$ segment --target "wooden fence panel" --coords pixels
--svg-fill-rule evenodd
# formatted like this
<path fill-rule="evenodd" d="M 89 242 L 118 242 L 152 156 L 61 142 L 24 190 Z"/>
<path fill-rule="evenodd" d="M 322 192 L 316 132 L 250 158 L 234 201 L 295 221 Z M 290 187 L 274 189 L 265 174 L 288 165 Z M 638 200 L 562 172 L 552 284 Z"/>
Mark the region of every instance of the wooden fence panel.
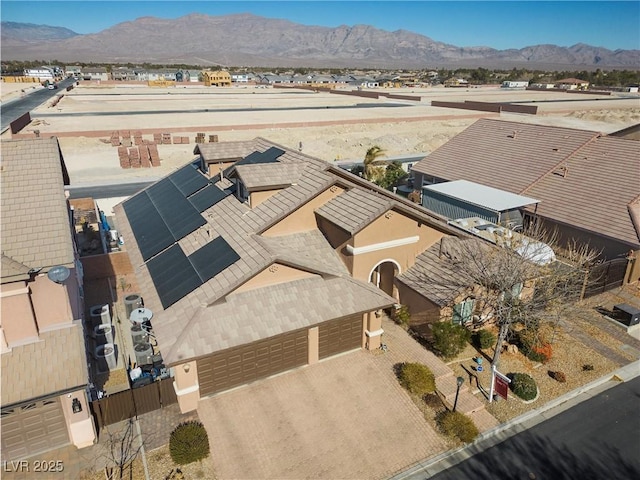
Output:
<path fill-rule="evenodd" d="M 174 389 L 173 384 L 174 378 L 168 378 L 160 381 L 159 384 L 160 397 L 162 406 L 163 407 L 170 405 L 177 402 L 177 396 Z"/>
<path fill-rule="evenodd" d="M 131 390 L 126 390 L 108 396 L 91 403 L 92 409 L 95 413 L 99 428 L 128 419 L 136 415 L 135 406 Z"/>

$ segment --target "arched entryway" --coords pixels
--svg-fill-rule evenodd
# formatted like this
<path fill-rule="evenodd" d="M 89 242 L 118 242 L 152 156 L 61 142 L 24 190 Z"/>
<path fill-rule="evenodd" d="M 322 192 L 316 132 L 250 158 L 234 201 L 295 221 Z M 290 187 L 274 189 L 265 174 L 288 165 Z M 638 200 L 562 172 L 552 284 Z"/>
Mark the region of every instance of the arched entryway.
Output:
<path fill-rule="evenodd" d="M 400 265 L 394 259 L 385 259 L 376 264 L 369 274 L 369 282 L 372 283 L 389 295 L 398 300 L 399 297 L 397 288 L 393 279 L 401 273 Z"/>

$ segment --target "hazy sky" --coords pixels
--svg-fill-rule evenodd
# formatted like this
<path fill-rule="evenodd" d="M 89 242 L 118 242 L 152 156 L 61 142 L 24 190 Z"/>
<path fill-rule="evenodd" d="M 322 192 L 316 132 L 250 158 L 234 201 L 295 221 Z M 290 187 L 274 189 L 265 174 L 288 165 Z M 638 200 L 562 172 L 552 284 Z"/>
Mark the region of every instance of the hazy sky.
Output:
<path fill-rule="evenodd" d="M 426 35 L 434 40 L 460 46 L 487 46 L 499 49 L 514 48 L 547 43 L 566 46 L 582 43 L 614 49 L 640 49 L 640 1 L 492 1 L 330 1 L 203 1 L 158 0 L 114 1 L 83 0 L 79 1 L 13 1 L 1 0 L 0 7 L 1 20 L 65 27 L 82 34 L 99 32 L 121 22 L 128 21 L 144 16 L 152 16 L 171 19 L 194 13 L 217 15 L 248 12 L 265 17 L 287 19 L 296 23 L 332 27 L 343 25 L 367 24 L 388 31 L 403 29 Z"/>

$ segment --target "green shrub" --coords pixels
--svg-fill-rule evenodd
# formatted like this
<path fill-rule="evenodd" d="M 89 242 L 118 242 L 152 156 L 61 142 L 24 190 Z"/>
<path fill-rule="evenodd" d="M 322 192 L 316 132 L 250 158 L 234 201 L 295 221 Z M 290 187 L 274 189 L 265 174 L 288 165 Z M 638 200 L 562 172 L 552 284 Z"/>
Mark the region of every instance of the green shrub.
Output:
<path fill-rule="evenodd" d="M 475 346 L 480 349 L 487 349 L 495 345 L 497 338 L 490 330 L 482 329 L 477 331 L 472 334 L 472 341 Z"/>
<path fill-rule="evenodd" d="M 408 325 L 409 321 L 411 317 L 408 307 L 406 305 L 402 305 L 398 308 L 393 310 L 392 315 L 393 320 L 398 324 L 404 326 Z"/>
<path fill-rule="evenodd" d="M 528 358 L 533 361 L 545 363 L 552 357 L 552 348 L 547 339 L 547 332 L 542 328 L 537 328 L 529 327 L 518 332 L 518 345 L 522 353 Z"/>
<path fill-rule="evenodd" d="M 530 375 L 522 373 L 515 373 L 510 375 L 511 380 L 510 387 L 514 394 L 526 401 L 534 399 L 537 394 L 537 386 L 535 380 Z"/>
<path fill-rule="evenodd" d="M 479 432 L 477 428 L 471 419 L 465 415 L 459 412 L 449 411 L 445 411 L 437 416 L 437 423 L 441 431 L 446 435 L 451 437 L 455 437 L 466 443 L 470 443 L 478 436 Z"/>
<path fill-rule="evenodd" d="M 194 420 L 194 421 L 183 422 L 174 429 L 170 436 L 169 448 L 171 457 L 174 462 L 179 465 L 187 464 L 201 460 L 208 456 L 210 448 L 207 433 L 202 423 Z"/>
<path fill-rule="evenodd" d="M 418 363 L 405 363 L 401 365 L 399 372 L 399 380 L 401 385 L 411 393 L 421 396 L 435 392 L 435 379 L 434 375 L 429 368 L 422 364 Z"/>
<path fill-rule="evenodd" d="M 461 352 L 469 341 L 471 336 L 470 332 L 463 326 L 444 321 L 433 324 L 433 339 L 432 348 L 437 355 L 446 359 L 454 357 Z"/>

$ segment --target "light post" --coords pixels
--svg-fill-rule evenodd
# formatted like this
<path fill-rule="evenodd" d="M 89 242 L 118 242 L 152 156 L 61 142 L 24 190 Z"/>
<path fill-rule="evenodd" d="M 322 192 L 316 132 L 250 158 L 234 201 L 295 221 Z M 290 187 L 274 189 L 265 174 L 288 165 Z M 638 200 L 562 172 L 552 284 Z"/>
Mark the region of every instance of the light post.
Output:
<path fill-rule="evenodd" d="M 455 397 L 453 408 L 453 412 L 457 411 L 456 410 L 459 393 L 460 389 L 464 382 L 464 378 L 459 376 L 458 376 L 456 380 L 457 384 L 456 396 Z"/>

